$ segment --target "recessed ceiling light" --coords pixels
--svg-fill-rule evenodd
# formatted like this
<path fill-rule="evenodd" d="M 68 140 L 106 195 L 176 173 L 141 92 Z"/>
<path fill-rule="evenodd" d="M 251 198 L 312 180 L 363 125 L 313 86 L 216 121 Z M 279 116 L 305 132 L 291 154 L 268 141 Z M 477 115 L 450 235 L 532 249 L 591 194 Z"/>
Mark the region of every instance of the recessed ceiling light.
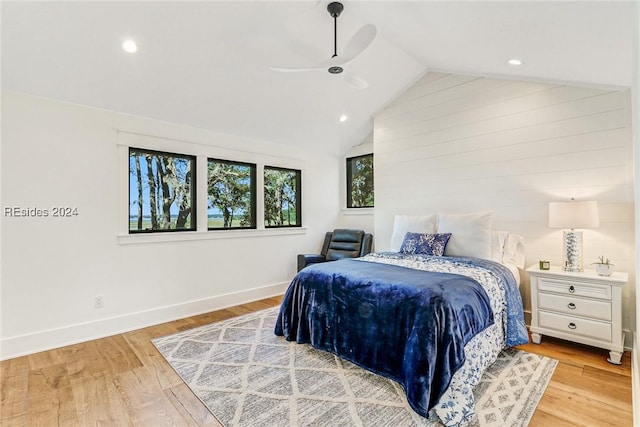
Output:
<path fill-rule="evenodd" d="M 511 58 L 513 59 L 509 59 L 508 62 L 510 65 L 514 65 L 517 66 L 522 65 L 522 61 L 521 60 L 516 58 Z"/>
<path fill-rule="evenodd" d="M 122 45 L 123 50 L 124 50 L 129 53 L 133 53 L 137 52 L 137 44 L 132 40 L 128 39 L 123 42 Z"/>
<path fill-rule="evenodd" d="M 344 122 L 347 121 L 348 117 L 347 116 L 343 114 L 343 115 L 340 116 L 339 119 L 340 122 Z"/>

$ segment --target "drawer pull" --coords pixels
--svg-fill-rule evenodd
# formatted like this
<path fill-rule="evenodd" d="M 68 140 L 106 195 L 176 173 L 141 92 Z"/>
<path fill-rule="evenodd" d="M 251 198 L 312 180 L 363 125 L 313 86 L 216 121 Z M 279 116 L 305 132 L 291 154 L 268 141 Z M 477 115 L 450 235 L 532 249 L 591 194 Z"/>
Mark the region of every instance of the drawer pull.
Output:
<path fill-rule="evenodd" d="M 573 303 L 569 303 L 567 306 L 568 308 L 573 310 L 576 309 L 576 305 Z"/>
<path fill-rule="evenodd" d="M 569 290 L 570 293 L 574 293 L 575 291 L 575 287 L 572 285 L 570 285 Z"/>
<path fill-rule="evenodd" d="M 569 322 L 569 326 L 568 324 L 569 329 L 576 329 L 577 327 L 575 323 L 571 322 L 570 324 Z"/>

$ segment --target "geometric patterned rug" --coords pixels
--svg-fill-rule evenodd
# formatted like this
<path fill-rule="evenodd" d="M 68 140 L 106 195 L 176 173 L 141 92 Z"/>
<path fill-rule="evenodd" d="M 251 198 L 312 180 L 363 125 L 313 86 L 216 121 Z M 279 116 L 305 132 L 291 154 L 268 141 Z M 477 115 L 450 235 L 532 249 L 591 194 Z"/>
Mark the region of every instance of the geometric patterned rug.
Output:
<path fill-rule="evenodd" d="M 369 372 L 332 354 L 314 349 L 310 346 L 289 342 L 273 334 L 278 307 L 269 309 L 215 323 L 153 340 L 155 346 L 195 394 L 224 426 L 260 427 L 317 426 L 438 426 L 442 424 L 424 418 L 415 413 L 407 403 L 402 387 L 393 381 Z M 514 349 L 509 349 L 502 352 L 498 359 L 487 371 L 474 391 L 477 419 L 471 424 L 478 426 L 527 426 L 557 364 L 555 360 Z"/>

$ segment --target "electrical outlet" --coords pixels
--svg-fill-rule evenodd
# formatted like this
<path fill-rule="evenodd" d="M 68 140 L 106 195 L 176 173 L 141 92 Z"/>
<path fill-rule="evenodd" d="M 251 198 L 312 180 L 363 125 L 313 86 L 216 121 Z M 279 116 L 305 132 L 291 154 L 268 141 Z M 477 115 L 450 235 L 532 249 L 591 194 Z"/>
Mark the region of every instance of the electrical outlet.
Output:
<path fill-rule="evenodd" d="M 94 302 L 94 307 L 97 308 L 103 308 L 104 306 L 104 297 L 101 295 L 99 295 L 95 297 Z"/>

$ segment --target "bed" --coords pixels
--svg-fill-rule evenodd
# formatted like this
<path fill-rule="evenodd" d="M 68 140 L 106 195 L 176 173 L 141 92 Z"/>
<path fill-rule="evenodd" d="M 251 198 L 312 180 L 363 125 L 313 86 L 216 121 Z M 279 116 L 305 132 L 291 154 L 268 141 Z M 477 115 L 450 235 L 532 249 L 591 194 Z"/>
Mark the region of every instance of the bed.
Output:
<path fill-rule="evenodd" d="M 283 299 L 274 332 L 297 343 L 308 343 L 316 348 L 330 352 L 373 372 L 395 380 L 403 386 L 410 406 L 420 415 L 438 420 L 447 426 L 464 424 L 475 417 L 472 388 L 479 382 L 485 369 L 494 362 L 502 349 L 528 342 L 515 266 L 484 259 L 455 256 L 437 256 L 418 253 L 382 252 L 355 259 L 348 259 L 306 267 L 295 276 Z"/>

